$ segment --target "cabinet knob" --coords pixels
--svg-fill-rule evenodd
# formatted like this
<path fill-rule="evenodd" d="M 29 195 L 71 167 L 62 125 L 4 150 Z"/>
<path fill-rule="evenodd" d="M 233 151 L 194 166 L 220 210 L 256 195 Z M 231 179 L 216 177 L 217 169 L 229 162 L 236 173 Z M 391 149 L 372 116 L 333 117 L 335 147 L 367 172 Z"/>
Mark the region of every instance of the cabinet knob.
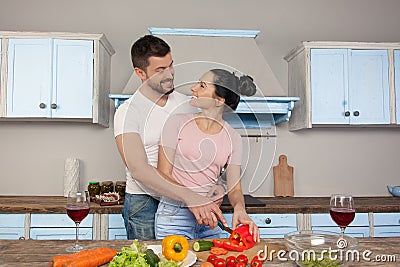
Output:
<path fill-rule="evenodd" d="M 53 103 L 51 105 L 51 109 L 56 109 L 57 108 L 57 104 Z"/>
<path fill-rule="evenodd" d="M 360 115 L 359 111 L 354 111 L 353 115 L 355 116 L 359 116 Z"/>
<path fill-rule="evenodd" d="M 46 108 L 46 104 L 44 103 L 40 103 L 39 106 L 40 109 L 42 109 Z"/>
<path fill-rule="evenodd" d="M 350 116 L 350 112 L 348 111 L 345 112 L 345 117 L 349 117 Z"/>
<path fill-rule="evenodd" d="M 268 217 L 265 219 L 265 223 L 267 224 L 271 224 L 272 220 Z"/>

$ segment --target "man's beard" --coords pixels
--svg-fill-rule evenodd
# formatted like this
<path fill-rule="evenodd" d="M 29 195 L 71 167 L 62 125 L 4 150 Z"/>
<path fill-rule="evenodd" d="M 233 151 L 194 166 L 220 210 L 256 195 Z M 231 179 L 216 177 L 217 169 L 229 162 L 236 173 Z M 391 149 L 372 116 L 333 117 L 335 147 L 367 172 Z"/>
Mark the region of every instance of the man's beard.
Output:
<path fill-rule="evenodd" d="M 169 90 L 167 91 L 166 92 L 162 86 L 162 84 L 168 82 L 168 83 L 171 82 L 173 83 L 173 80 L 171 79 L 165 79 L 159 82 L 161 83 L 158 84 L 153 84 L 149 83 L 150 88 L 151 88 L 158 93 L 162 95 L 167 95 L 171 94 L 174 90 L 174 86 Z"/>

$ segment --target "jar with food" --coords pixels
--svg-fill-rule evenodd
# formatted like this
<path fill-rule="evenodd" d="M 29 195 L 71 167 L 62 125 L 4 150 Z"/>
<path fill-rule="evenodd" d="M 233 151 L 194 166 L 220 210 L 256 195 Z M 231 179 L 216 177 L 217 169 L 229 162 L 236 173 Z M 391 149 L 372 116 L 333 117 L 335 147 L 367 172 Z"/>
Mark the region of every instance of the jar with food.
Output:
<path fill-rule="evenodd" d="M 101 194 L 113 192 L 114 190 L 114 186 L 112 181 L 104 181 L 103 183 L 102 181 L 101 188 Z"/>
<path fill-rule="evenodd" d="M 124 181 L 117 181 L 115 187 L 115 191 L 119 194 L 120 198 L 124 198 L 125 194 L 126 182 Z"/>
<path fill-rule="evenodd" d="M 100 194 L 100 183 L 98 182 L 89 182 L 88 189 L 90 197 L 95 197 L 95 196 Z"/>

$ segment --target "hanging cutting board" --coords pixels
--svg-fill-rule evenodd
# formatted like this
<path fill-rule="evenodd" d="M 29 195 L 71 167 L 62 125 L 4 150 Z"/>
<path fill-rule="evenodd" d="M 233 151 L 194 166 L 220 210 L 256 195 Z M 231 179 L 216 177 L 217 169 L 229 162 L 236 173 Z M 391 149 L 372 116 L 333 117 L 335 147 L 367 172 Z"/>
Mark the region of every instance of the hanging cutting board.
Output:
<path fill-rule="evenodd" d="M 286 155 L 280 155 L 279 158 L 279 163 L 278 165 L 273 167 L 274 179 L 274 195 L 277 196 L 294 196 L 294 186 L 293 177 L 294 169 L 293 167 L 288 165 L 287 163 L 287 159 Z"/>
<path fill-rule="evenodd" d="M 284 246 L 269 243 L 265 242 L 258 242 L 253 248 L 246 250 L 242 252 L 229 251 L 228 254 L 219 256 L 220 257 L 225 259 L 229 256 L 235 256 L 235 257 L 241 254 L 242 254 L 246 255 L 249 260 L 249 263 L 253 258 L 253 257 L 257 255 L 260 250 L 264 250 L 263 251 L 267 250 L 268 259 L 270 259 L 270 254 L 274 259 L 277 255 L 277 251 L 283 250 L 287 251 L 286 247 Z M 203 261 L 207 261 L 207 257 L 211 255 L 210 251 L 203 251 L 201 252 L 195 252 L 196 255 L 198 260 Z M 190 247 L 192 247 L 192 243 L 190 243 Z M 274 250 L 275 252 L 272 251 Z"/>

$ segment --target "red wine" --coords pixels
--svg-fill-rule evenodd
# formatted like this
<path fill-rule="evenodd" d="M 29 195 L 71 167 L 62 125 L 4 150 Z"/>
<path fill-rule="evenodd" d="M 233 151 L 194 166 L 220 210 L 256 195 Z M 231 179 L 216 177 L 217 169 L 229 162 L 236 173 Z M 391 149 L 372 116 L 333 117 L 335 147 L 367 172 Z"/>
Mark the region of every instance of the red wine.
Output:
<path fill-rule="evenodd" d="M 354 219 L 355 215 L 355 211 L 354 209 L 340 208 L 332 208 L 331 207 L 330 212 L 331 217 L 335 223 L 341 227 L 347 227 Z"/>
<path fill-rule="evenodd" d="M 80 207 L 76 206 L 74 207 L 67 207 L 67 214 L 75 223 L 79 223 L 88 215 L 89 211 L 89 207 Z"/>

